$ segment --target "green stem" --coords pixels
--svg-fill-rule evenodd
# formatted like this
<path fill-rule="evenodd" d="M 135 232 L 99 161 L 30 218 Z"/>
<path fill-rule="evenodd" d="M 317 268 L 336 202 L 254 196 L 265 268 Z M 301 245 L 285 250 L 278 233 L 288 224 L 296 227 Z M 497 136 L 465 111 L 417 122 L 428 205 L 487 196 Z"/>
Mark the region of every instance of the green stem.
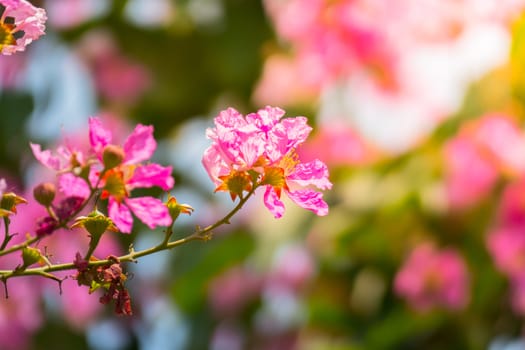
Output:
<path fill-rule="evenodd" d="M 0 251 L 0 256 L 3 256 L 16 251 L 18 250 L 22 250 L 23 248 L 27 247 L 32 244 L 38 241 L 41 238 L 34 236 L 36 237 L 31 237 L 29 238 L 24 242 L 20 244 L 11 246 L 9 249 L 1 250 Z"/>
<path fill-rule="evenodd" d="M 231 217 L 235 215 L 255 192 L 254 187 L 247 195 L 240 200 L 238 204 L 224 217 L 216 222 L 202 229 L 198 227 L 192 234 L 187 237 L 171 242 L 165 240 L 156 246 L 139 251 L 130 251 L 128 254 L 117 257 L 120 262 L 135 262 L 138 258 L 156 253 L 165 250 L 169 250 L 192 241 L 200 240 L 201 241 L 208 241 L 211 237 L 211 231 L 221 225 L 228 224 Z M 74 270 L 77 268 L 74 263 L 66 263 L 62 264 L 57 264 L 36 268 L 26 269 L 22 271 L 0 270 L 0 279 L 4 281 L 12 277 L 35 275 L 43 276 L 51 272 L 70 270 Z M 113 263 L 115 259 L 105 259 L 104 260 L 88 261 L 88 267 L 104 266 Z M 25 247 L 30 244 L 28 239 L 24 244 Z M 20 245 L 17 249 L 21 249 L 24 247 Z M 167 235 L 168 239 L 172 234 Z M 1 251 L 0 255 L 4 255 Z"/>
<path fill-rule="evenodd" d="M 9 220 L 8 216 L 4 216 L 3 218 L 5 230 L 5 234 L 3 242 L 1 246 L 0 247 L 0 251 L 2 251 L 4 250 L 11 239 L 12 237 L 9 233 Z"/>

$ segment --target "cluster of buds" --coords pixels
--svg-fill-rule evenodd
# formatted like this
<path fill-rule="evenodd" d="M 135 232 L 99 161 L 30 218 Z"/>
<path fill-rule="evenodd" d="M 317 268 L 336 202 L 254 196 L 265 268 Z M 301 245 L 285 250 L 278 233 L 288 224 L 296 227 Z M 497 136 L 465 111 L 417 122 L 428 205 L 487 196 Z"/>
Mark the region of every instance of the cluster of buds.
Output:
<path fill-rule="evenodd" d="M 90 294 L 101 288 L 105 290 L 103 296 L 99 299 L 102 304 L 107 304 L 115 300 L 115 313 L 119 315 L 132 315 L 131 300 L 129 293 L 123 285 L 127 278 L 123 271 L 118 258 L 114 256 L 110 256 L 106 259 L 110 262 L 100 266 L 90 266 L 87 260 L 77 254 L 75 265 L 77 269 L 77 273 L 75 277 L 79 286 L 88 286 Z M 97 261 L 94 257 L 91 261 Z"/>

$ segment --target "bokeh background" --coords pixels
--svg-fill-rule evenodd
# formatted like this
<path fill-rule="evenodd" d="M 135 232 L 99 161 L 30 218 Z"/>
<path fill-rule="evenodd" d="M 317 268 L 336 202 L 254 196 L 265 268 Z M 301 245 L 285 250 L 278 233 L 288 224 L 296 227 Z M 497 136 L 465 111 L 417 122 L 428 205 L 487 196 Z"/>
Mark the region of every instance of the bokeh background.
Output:
<path fill-rule="evenodd" d="M 234 207 L 227 193 L 216 193 L 199 160 L 209 143 L 204 134 L 218 112 L 231 106 L 246 114 L 270 104 L 286 109 L 288 116 L 305 115 L 314 129 L 309 142 L 299 152 L 304 160 L 319 158 L 329 165 L 333 189 L 324 193 L 331 212 L 322 218 L 288 203 L 284 218 L 276 220 L 263 208 L 261 198 L 256 198 L 209 242 L 196 242 L 142 259 L 129 267 L 134 316 L 118 317 L 70 279 L 65 281 L 62 296 L 55 284 L 30 278 L 9 282 L 10 299 L 0 301 L 0 349 L 309 349 L 524 349 L 525 265 L 525 1 L 515 0 L 49 0 L 32 2 L 48 11 L 47 34 L 21 53 L 0 57 L 0 168 L 10 187 L 30 196 L 32 187 L 48 175 L 35 163 L 28 146 L 29 140 L 52 147 L 60 140 L 87 140 L 87 118 L 96 115 L 124 138 L 137 122 L 154 125 L 159 145 L 154 160 L 174 167 L 176 186 L 172 194 L 197 209 L 192 216 L 179 219 L 175 226 L 176 237 L 184 237 L 197 225 L 208 225 Z M 133 234 L 104 236 L 104 249 L 125 251 L 131 242 L 137 248 L 153 246 L 163 235 L 136 224 Z M 85 244 L 85 237 L 59 231 L 44 243 L 56 260 L 66 261 Z M 18 232 L 31 231 L 36 208 L 21 208 L 13 224 Z"/>

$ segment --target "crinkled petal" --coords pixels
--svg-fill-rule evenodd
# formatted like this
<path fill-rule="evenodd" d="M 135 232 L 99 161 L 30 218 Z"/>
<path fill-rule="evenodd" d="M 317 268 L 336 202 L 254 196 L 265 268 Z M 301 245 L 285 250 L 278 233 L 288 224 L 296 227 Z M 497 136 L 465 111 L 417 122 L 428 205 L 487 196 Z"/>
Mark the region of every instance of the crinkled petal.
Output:
<path fill-rule="evenodd" d="M 215 117 L 214 121 L 217 128 L 236 129 L 243 126 L 247 124 L 245 119 L 244 119 L 242 114 L 235 109 L 231 107 L 222 111 Z M 211 133 L 211 129 L 210 130 Z"/>
<path fill-rule="evenodd" d="M 172 171 L 172 166 L 164 167 L 154 163 L 146 165 L 137 167 L 134 172 L 132 177 L 127 184 L 132 188 L 147 188 L 157 186 L 164 190 L 168 190 L 172 188 L 174 184 L 174 179 L 171 175 Z"/>
<path fill-rule="evenodd" d="M 267 185 L 266 190 L 264 196 L 264 203 L 268 210 L 273 214 L 275 218 L 281 218 L 284 213 L 285 209 L 284 204 L 279 198 L 272 187 Z"/>
<path fill-rule="evenodd" d="M 305 190 L 300 190 L 288 192 L 287 193 L 291 200 L 303 208 L 312 211 L 319 216 L 324 216 L 328 214 L 328 207 L 327 203 L 323 199 L 323 194 L 319 192 L 307 189 L 303 189 Z"/>
<path fill-rule="evenodd" d="M 254 124 L 262 131 L 267 132 L 275 126 L 284 115 L 285 111 L 278 107 L 266 106 L 264 109 L 257 110 L 257 113 L 252 113 L 247 115 L 246 119 L 249 123 Z"/>
<path fill-rule="evenodd" d="M 88 198 L 91 192 L 89 187 L 85 180 L 79 177 L 78 177 L 71 173 L 66 173 L 61 175 L 60 175 L 58 180 L 59 186 L 59 190 L 63 193 L 68 197 L 74 197 Z"/>
<path fill-rule="evenodd" d="M 150 159 L 156 149 L 157 144 L 153 136 L 153 126 L 147 126 L 140 124 L 138 124 L 130 136 L 126 140 L 124 144 L 124 151 L 126 155 L 124 162 L 134 164 Z"/>
<path fill-rule="evenodd" d="M 216 147 L 213 145 L 205 149 L 202 160 L 202 163 L 209 176 L 216 185 L 220 185 L 221 181 L 218 176 L 223 176 L 229 174 L 230 169 L 223 160 L 222 155 L 218 152 Z"/>
<path fill-rule="evenodd" d="M 293 118 L 288 118 L 275 125 L 267 134 L 267 154 L 271 161 L 277 161 L 294 149 L 295 149 L 306 140 L 312 129 L 307 123 L 307 119 L 304 117 L 297 117 Z"/>
<path fill-rule="evenodd" d="M 314 185 L 320 189 L 331 189 L 332 185 L 328 178 L 329 175 L 327 165 L 321 161 L 316 159 L 314 161 L 306 163 L 299 163 L 295 168 L 293 173 L 287 177 L 287 180 L 290 180 L 302 186 Z"/>
<path fill-rule="evenodd" d="M 59 157 L 52 155 L 50 150 L 46 150 L 42 151 L 40 145 L 36 144 L 30 143 L 30 146 L 35 157 L 40 163 L 49 168 L 55 170 L 61 170 L 61 161 Z"/>
<path fill-rule="evenodd" d="M 150 228 L 153 229 L 157 226 L 169 226 L 172 222 L 167 206 L 162 203 L 159 199 L 153 197 L 145 196 L 147 197 L 129 198 L 125 199 L 126 203 L 136 216 Z"/>
<path fill-rule="evenodd" d="M 130 233 L 132 229 L 133 221 L 132 217 L 131 212 L 127 206 L 123 203 L 119 203 L 110 196 L 108 206 L 108 212 L 109 216 L 117 227 L 122 233 Z"/>
<path fill-rule="evenodd" d="M 89 137 L 91 146 L 96 154 L 101 159 L 103 150 L 105 146 L 111 143 L 112 139 L 112 135 L 111 131 L 103 127 L 101 122 L 99 118 L 93 117 L 89 117 Z"/>

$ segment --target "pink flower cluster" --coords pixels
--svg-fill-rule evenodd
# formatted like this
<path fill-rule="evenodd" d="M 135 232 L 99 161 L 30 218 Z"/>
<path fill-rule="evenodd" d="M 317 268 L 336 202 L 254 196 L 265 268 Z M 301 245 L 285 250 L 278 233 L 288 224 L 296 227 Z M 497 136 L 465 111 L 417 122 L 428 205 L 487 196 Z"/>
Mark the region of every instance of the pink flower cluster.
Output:
<path fill-rule="evenodd" d="M 5 55 L 9 55 L 19 51 L 24 51 L 26 46 L 44 34 L 45 26 L 44 24 L 47 19 L 45 11 L 43 9 L 35 7 L 29 2 L 25 0 L 0 0 L 0 52 Z"/>
<path fill-rule="evenodd" d="M 439 250 L 429 244 L 422 244 L 415 248 L 396 275 L 394 285 L 396 293 L 402 297 L 407 299 L 411 306 L 420 311 L 425 311 L 435 307 L 442 307 L 454 310 L 462 309 L 467 305 L 469 298 L 468 283 L 468 272 L 461 255 L 454 250 L 450 249 Z"/>
<path fill-rule="evenodd" d="M 522 155 L 525 151 L 525 135 L 510 116 L 498 114 L 488 114 L 470 123 L 466 123 L 457 136 L 450 140 L 445 147 L 445 157 L 446 183 L 450 205 L 454 208 L 462 208 L 471 206 L 490 192 L 500 175 L 516 176 L 525 173 L 525 159 Z"/>
<path fill-rule="evenodd" d="M 490 232 L 487 237 L 487 246 L 497 269 L 503 273 L 510 281 L 512 305 L 517 314 L 525 315 L 525 204 L 524 196 L 525 190 L 525 177 L 522 177 L 506 186 L 503 193 L 499 207 L 499 219 L 497 225 Z"/>
<path fill-rule="evenodd" d="M 108 129 L 104 128 L 100 119 L 93 117 L 89 121 L 89 135 L 90 149 L 86 154 L 72 147 L 62 146 L 57 149 L 57 154 L 52 154 L 50 150 L 42 151 L 40 145 L 31 144 L 34 155 L 45 166 L 59 172 L 59 188 L 68 197 L 79 197 L 87 200 L 93 190 L 101 189 L 101 199 L 108 199 L 108 214 L 120 231 L 124 233 L 131 232 L 133 223 L 132 212 L 149 227 L 153 229 L 157 226 L 169 226 L 172 221 L 167 208 L 159 199 L 149 196 L 131 198 L 131 191 L 138 188 L 148 188 L 156 186 L 166 191 L 172 188 L 175 182 L 171 174 L 172 168 L 153 163 L 142 164 L 150 159 L 156 148 L 156 142 L 153 136 L 153 127 L 138 124 L 132 133 L 127 138 L 122 146 L 112 144 L 112 132 Z"/>
<path fill-rule="evenodd" d="M 279 108 L 269 106 L 256 112 L 244 116 L 232 108 L 222 111 L 215 119 L 215 128 L 207 130 L 207 137 L 212 140 L 212 145 L 206 149 L 202 161 L 210 177 L 217 186 L 216 191 L 229 191 L 233 199 L 254 188 L 260 186 L 265 187 L 264 204 L 276 218 L 281 217 L 285 210 L 280 194 L 284 191 L 293 202 L 321 216 L 328 214 L 328 207 L 321 193 L 309 188 L 299 188 L 312 185 L 320 189 L 330 189 L 332 185 L 328 178 L 328 170 L 325 164 L 318 159 L 305 163 L 301 162 L 297 154 L 297 148 L 304 143 L 311 130 L 305 117 L 298 117 L 281 119 L 286 113 Z"/>

